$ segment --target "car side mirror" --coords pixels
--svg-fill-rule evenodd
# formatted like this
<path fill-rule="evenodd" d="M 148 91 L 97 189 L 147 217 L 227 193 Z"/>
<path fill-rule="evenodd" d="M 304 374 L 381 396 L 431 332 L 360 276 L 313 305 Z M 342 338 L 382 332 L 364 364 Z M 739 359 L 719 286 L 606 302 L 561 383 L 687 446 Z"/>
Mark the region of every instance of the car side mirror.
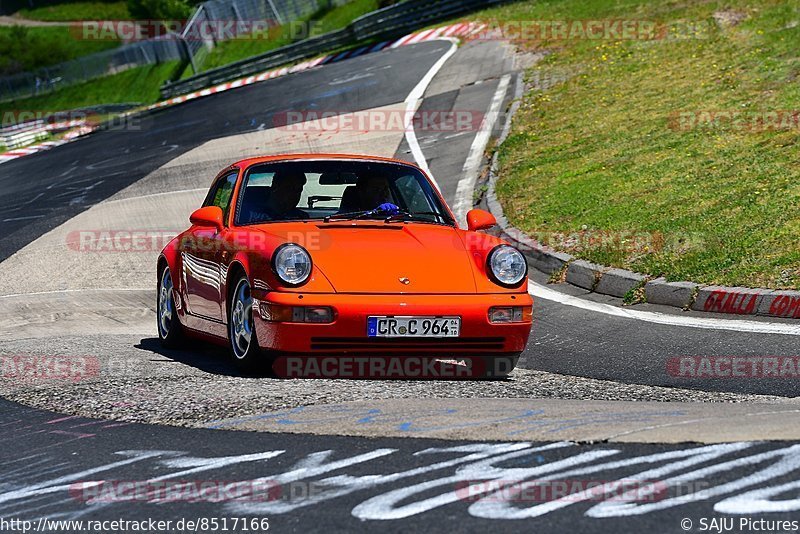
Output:
<path fill-rule="evenodd" d="M 213 227 L 218 231 L 222 229 L 223 225 L 223 212 L 221 208 L 217 206 L 208 206 L 197 209 L 190 216 L 190 222 L 194 225 L 204 227 Z"/>
<path fill-rule="evenodd" d="M 467 214 L 467 219 L 468 229 L 471 231 L 475 231 L 489 229 L 497 224 L 496 218 L 490 213 L 481 209 L 472 209 Z"/>

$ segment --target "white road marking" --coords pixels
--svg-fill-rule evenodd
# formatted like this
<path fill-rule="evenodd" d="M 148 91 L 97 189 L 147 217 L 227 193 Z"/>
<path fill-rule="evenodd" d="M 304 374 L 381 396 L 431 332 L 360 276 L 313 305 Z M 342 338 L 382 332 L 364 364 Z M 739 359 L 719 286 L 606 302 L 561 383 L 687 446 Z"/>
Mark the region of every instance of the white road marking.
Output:
<path fill-rule="evenodd" d="M 17 293 L 0 295 L 0 299 L 19 297 L 25 297 L 42 295 L 76 293 L 95 292 L 127 292 L 156 291 L 156 287 L 140 288 L 129 287 L 127 288 L 92 288 L 70 289 L 53 290 L 27 293 Z"/>
<path fill-rule="evenodd" d="M 431 179 L 435 186 L 441 191 L 438 183 L 433 176 L 428 166 L 424 155 L 419 145 L 413 125 L 413 115 L 417 108 L 425 91 L 432 80 L 445 63 L 457 50 L 457 40 L 450 38 L 443 38 L 440 40 L 445 40 L 451 42 L 451 47 L 430 69 L 412 90 L 405 99 L 406 108 L 404 122 L 405 136 L 410 149 L 416 163 Z"/>
<path fill-rule="evenodd" d="M 509 84 L 511 76 L 507 74 L 501 78 L 487 113 L 482 122 L 480 130 L 474 139 L 467 158 L 462 169 L 463 177 L 458 183 L 453 209 L 457 221 L 464 225 L 466 224 L 466 215 L 473 205 L 473 194 L 484 152 L 488 143 Z"/>
<path fill-rule="evenodd" d="M 108 204 L 112 203 L 125 202 L 147 198 L 186 193 L 201 192 L 207 192 L 209 188 L 205 187 L 206 188 L 195 188 L 153 193 L 132 197 L 128 197 L 106 200 L 101 203 L 103 204 Z"/>
<path fill-rule="evenodd" d="M 87 477 L 100 473 L 159 456 L 172 453 L 169 451 L 134 451 L 132 457 L 127 459 L 89 469 L 20 488 L 0 494 L 0 503 L 40 496 L 49 494 L 62 492 L 67 493 L 74 483 L 83 480 Z"/>
<path fill-rule="evenodd" d="M 24 220 L 37 219 L 45 217 L 45 215 L 34 215 L 30 216 L 25 216 L 10 218 L 3 219 L 3 222 L 8 222 Z"/>
<path fill-rule="evenodd" d="M 532 296 L 597 313 L 663 325 L 716 330 L 724 330 L 749 333 L 791 335 L 800 336 L 800 325 L 787 324 L 783 323 L 759 322 L 736 319 L 722 319 L 684 316 L 655 312 L 627 309 L 607 304 L 599 303 L 564 294 L 529 280 L 528 290 Z"/>
<path fill-rule="evenodd" d="M 286 450 L 277 450 L 260 453 L 248 454 L 236 456 L 219 457 L 209 458 L 181 457 L 163 460 L 162 463 L 169 468 L 184 468 L 184 470 L 178 472 L 174 472 L 158 477 L 149 479 L 148 482 L 154 482 L 172 479 L 178 479 L 185 476 L 202 472 L 224 468 L 238 464 L 268 460 L 284 454 Z"/>

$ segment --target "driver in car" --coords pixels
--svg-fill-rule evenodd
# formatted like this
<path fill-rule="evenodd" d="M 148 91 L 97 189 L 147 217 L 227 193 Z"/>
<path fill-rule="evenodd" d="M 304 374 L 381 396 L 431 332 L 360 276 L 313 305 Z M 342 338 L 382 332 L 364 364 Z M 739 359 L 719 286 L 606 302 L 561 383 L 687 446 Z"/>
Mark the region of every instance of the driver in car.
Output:
<path fill-rule="evenodd" d="M 368 175 L 361 177 L 357 184 L 358 196 L 362 209 L 367 210 L 375 209 L 382 204 L 389 202 L 393 202 L 392 197 L 392 192 L 389 188 L 389 182 L 384 175 Z"/>
<path fill-rule="evenodd" d="M 375 211 L 375 214 L 388 215 L 396 214 L 400 211 L 399 207 L 394 203 L 393 196 L 388 179 L 384 176 L 379 174 L 361 174 L 356 185 L 348 187 L 344 192 L 338 215 L 359 214 Z"/>
<path fill-rule="evenodd" d="M 392 194 L 387 180 L 384 176 L 378 175 L 368 175 L 362 176 L 357 184 L 357 188 L 361 209 L 368 210 L 376 208 L 380 205 L 388 202 L 392 202 Z"/>
<path fill-rule="evenodd" d="M 357 184 L 357 188 L 359 200 L 362 210 L 371 210 L 376 209 L 391 214 L 395 213 L 400 209 L 394 202 L 388 180 L 384 175 L 366 175 L 361 177 Z"/>

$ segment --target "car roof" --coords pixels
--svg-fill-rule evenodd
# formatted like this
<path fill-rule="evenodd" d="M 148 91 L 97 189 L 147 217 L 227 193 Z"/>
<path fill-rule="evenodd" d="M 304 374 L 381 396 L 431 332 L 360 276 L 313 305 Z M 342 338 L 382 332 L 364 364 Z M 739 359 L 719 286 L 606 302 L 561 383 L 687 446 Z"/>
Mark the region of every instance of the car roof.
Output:
<path fill-rule="evenodd" d="M 398 159 L 371 155 L 347 154 L 309 153 L 301 153 L 299 154 L 285 154 L 255 157 L 244 159 L 233 163 L 230 167 L 246 168 L 256 164 L 280 161 L 297 160 L 351 160 L 370 161 L 400 164 L 412 167 L 421 170 L 416 164 L 406 161 Z"/>

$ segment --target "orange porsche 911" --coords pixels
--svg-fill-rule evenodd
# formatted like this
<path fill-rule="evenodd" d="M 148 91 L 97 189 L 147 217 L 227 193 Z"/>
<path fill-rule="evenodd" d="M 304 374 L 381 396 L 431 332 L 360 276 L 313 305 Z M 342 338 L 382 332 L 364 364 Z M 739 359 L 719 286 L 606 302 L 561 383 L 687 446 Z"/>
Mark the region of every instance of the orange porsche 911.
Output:
<path fill-rule="evenodd" d="M 482 232 L 496 224 L 493 215 L 478 209 L 468 212 L 468 231 L 460 228 L 436 187 L 421 169 L 407 162 L 369 156 L 305 155 L 254 158 L 235 163 L 218 174 L 201 207 L 190 216 L 191 227 L 166 245 L 158 260 L 157 318 L 159 337 L 165 347 L 175 347 L 187 336 L 228 344 L 233 362 L 245 369 L 258 368 L 285 354 L 298 358 L 330 356 L 465 358 L 484 362 L 484 376 L 503 376 L 512 370 L 526 345 L 532 325 L 532 299 L 527 291 L 527 264 L 523 254 L 500 239 Z"/>

